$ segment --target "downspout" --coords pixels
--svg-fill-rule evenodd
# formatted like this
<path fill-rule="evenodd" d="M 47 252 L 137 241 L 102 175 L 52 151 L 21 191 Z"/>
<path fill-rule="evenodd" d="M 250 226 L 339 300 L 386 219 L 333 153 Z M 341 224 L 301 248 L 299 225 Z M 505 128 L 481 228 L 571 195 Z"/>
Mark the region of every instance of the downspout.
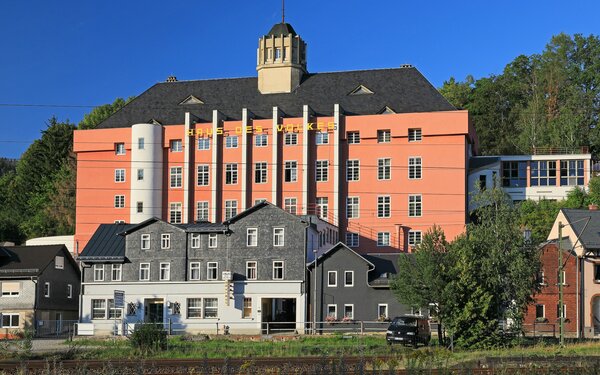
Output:
<path fill-rule="evenodd" d="M 584 301 L 584 270 L 585 262 L 583 257 L 578 257 L 578 285 L 579 293 L 577 293 L 578 303 L 578 324 L 579 328 L 578 337 L 583 339 L 585 336 L 585 310 Z"/>
<path fill-rule="evenodd" d="M 33 276 L 32 275 L 31 280 L 35 285 L 34 292 L 35 294 L 33 308 L 33 322 L 34 328 L 33 326 L 34 331 L 37 326 L 37 315 L 38 295 L 38 276 Z"/>

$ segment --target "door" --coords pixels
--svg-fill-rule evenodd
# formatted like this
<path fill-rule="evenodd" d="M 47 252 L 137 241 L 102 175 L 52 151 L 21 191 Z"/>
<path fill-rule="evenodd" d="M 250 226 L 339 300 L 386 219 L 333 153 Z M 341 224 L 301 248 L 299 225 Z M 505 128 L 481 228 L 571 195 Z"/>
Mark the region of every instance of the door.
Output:
<path fill-rule="evenodd" d="M 145 322 L 158 323 L 163 323 L 164 309 L 164 303 L 162 299 L 158 300 L 145 300 Z"/>
<path fill-rule="evenodd" d="M 62 332 L 62 313 L 56 313 L 55 318 L 55 323 L 56 333 L 58 334 Z"/>

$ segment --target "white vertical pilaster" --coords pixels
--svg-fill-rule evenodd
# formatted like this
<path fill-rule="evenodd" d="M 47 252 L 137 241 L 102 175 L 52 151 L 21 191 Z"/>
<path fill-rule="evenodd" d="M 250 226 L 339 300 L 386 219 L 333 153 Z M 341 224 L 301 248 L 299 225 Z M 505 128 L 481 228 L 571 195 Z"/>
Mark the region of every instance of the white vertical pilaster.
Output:
<path fill-rule="evenodd" d="M 247 126 L 249 126 L 250 118 L 252 117 L 252 113 L 248 111 L 248 108 L 243 108 L 242 111 L 241 152 L 242 150 L 241 171 L 241 211 L 246 210 L 248 204 L 247 197 L 247 179 L 248 171 L 252 169 L 252 165 L 248 164 L 248 134 L 246 131 Z"/>
<path fill-rule="evenodd" d="M 278 193 L 277 186 L 278 188 L 279 178 L 278 174 L 279 168 L 279 154 L 278 133 L 277 128 L 279 120 L 279 114 L 278 107 L 274 105 L 273 109 L 272 124 L 272 141 L 271 145 L 272 153 L 272 168 L 271 166 L 272 178 L 271 186 L 272 191 L 271 202 L 275 205 L 279 205 L 280 202 L 277 201 Z"/>
<path fill-rule="evenodd" d="M 210 209 L 210 222 L 216 222 L 217 214 L 217 209 L 221 207 L 221 202 L 217 202 L 217 192 L 221 190 L 221 182 L 218 178 L 219 173 L 218 172 L 219 165 L 218 154 L 218 140 L 217 129 L 221 122 L 221 113 L 217 110 L 213 110 L 212 123 L 212 142 L 211 149 L 212 153 L 211 170 L 211 201 L 209 209 Z"/>
<path fill-rule="evenodd" d="M 303 105 L 303 129 L 302 152 L 302 199 L 301 214 L 306 216 L 308 207 L 308 184 L 309 168 L 313 168 L 314 166 L 308 164 L 309 162 L 309 134 L 313 134 L 308 132 L 308 125 L 310 114 L 310 109 L 308 105 Z"/>
<path fill-rule="evenodd" d="M 333 210 L 334 215 L 333 218 L 335 224 L 339 225 L 339 212 L 340 179 L 340 115 L 341 117 L 339 104 L 334 104 L 334 121 L 335 129 L 334 127 L 333 147 L 334 151 L 333 170 L 333 201 L 334 205 Z"/>
<path fill-rule="evenodd" d="M 182 221 L 185 225 L 188 223 L 190 214 L 188 213 L 189 207 L 189 200 L 190 162 L 191 154 L 195 150 L 189 145 L 191 144 L 190 139 L 189 131 L 191 126 L 190 113 L 186 111 L 185 115 L 184 136 L 183 144 L 184 152 L 183 175 L 183 191 L 182 214 Z"/>

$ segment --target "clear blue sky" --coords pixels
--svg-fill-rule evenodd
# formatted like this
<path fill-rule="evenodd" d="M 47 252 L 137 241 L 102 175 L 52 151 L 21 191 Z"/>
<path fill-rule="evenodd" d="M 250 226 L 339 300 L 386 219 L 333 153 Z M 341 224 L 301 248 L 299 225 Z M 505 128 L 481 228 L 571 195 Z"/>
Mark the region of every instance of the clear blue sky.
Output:
<path fill-rule="evenodd" d="M 90 108 L 77 108 L 61 106 L 94 106 L 112 102 L 115 98 L 137 95 L 155 83 L 174 75 L 181 80 L 255 76 L 257 38 L 281 19 L 281 0 L 232 1 L 152 1 L 124 0 L 118 1 L 44 0 L 22 1 L 0 0 L 0 157 L 17 158 L 40 133 L 51 116 L 77 123 Z M 314 72 L 396 67 L 404 63 L 414 64 L 437 88 L 451 76 L 461 79 L 470 74 L 477 78 L 501 72 L 504 66 L 518 55 L 541 52 L 551 36 L 560 33 L 600 34 L 600 2 L 593 0 L 582 1 L 532 0 L 472 1 L 286 0 L 286 19 L 308 44 L 308 70 Z M 50 107 L 14 106 L 15 105 L 51 105 Z"/>

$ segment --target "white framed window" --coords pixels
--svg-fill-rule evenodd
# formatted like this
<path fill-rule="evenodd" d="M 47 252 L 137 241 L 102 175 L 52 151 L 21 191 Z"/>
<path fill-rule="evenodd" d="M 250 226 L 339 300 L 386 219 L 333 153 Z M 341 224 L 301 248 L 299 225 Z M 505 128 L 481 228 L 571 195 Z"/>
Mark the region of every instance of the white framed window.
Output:
<path fill-rule="evenodd" d="M 50 282 L 45 282 L 44 284 L 44 288 L 43 293 L 44 291 L 44 297 L 49 298 L 50 296 Z"/>
<path fill-rule="evenodd" d="M 297 180 L 297 161 L 285 161 L 284 166 L 284 181 L 287 182 L 296 182 Z"/>
<path fill-rule="evenodd" d="M 238 136 L 226 136 L 225 139 L 225 147 L 228 148 L 237 148 L 238 146 Z"/>
<path fill-rule="evenodd" d="M 64 259 L 66 259 L 62 256 L 55 256 L 55 262 L 54 260 L 55 268 L 56 269 L 64 269 Z"/>
<path fill-rule="evenodd" d="M 200 234 L 195 233 L 191 235 L 191 248 L 196 249 L 200 248 Z"/>
<path fill-rule="evenodd" d="M 378 196 L 377 199 L 377 217 L 380 218 L 387 218 L 391 217 L 391 197 L 388 195 L 384 196 Z"/>
<path fill-rule="evenodd" d="M 255 135 L 255 146 L 258 147 L 266 147 L 268 144 L 268 135 L 266 134 L 259 134 Z"/>
<path fill-rule="evenodd" d="M 330 287 L 337 287 L 337 271 L 328 271 L 328 282 L 327 286 Z"/>
<path fill-rule="evenodd" d="M 108 319 L 112 319 L 112 320 L 116 319 L 120 319 L 122 315 L 122 308 L 116 308 L 115 306 L 114 299 L 109 299 L 107 300 L 108 304 Z"/>
<path fill-rule="evenodd" d="M 104 265 L 102 264 L 94 264 L 93 270 L 94 272 L 94 281 L 104 281 Z"/>
<path fill-rule="evenodd" d="M 115 182 L 125 182 L 125 169 L 115 169 Z"/>
<path fill-rule="evenodd" d="M 545 312 L 545 305 L 541 304 L 536 304 L 536 319 L 542 319 L 546 317 Z"/>
<path fill-rule="evenodd" d="M 188 298 L 187 301 L 187 315 L 186 313 L 187 318 L 202 318 L 202 298 Z"/>
<path fill-rule="evenodd" d="M 283 280 L 284 278 L 284 261 L 273 261 L 273 272 L 272 277 L 273 275 L 273 280 Z"/>
<path fill-rule="evenodd" d="M 115 220 L 114 223 L 117 224 L 125 224 L 125 221 L 123 220 Z"/>
<path fill-rule="evenodd" d="M 316 181 L 319 182 L 324 182 L 328 181 L 328 173 L 329 161 L 327 160 L 317 160 L 316 163 Z"/>
<path fill-rule="evenodd" d="M 190 280 L 200 280 L 200 262 L 190 262 Z"/>
<path fill-rule="evenodd" d="M 244 297 L 243 301 L 243 305 L 242 318 L 251 318 L 252 316 L 252 298 L 246 297 Z"/>
<path fill-rule="evenodd" d="M 284 246 L 285 242 L 285 237 L 284 232 L 285 232 L 284 228 L 273 228 L 273 246 L 278 247 Z"/>
<path fill-rule="evenodd" d="M 170 203 L 170 209 L 169 222 L 174 224 L 178 224 L 182 223 L 182 203 L 180 202 L 172 202 L 174 203 Z"/>
<path fill-rule="evenodd" d="M 225 167 L 225 184 L 229 185 L 236 184 L 237 184 L 238 180 L 238 164 L 236 163 L 227 163 Z"/>
<path fill-rule="evenodd" d="M 344 271 L 344 286 L 347 287 L 353 287 L 354 285 L 354 271 L 350 271 Z"/>
<path fill-rule="evenodd" d="M 389 246 L 390 244 L 390 232 L 378 232 L 377 235 L 377 246 Z"/>
<path fill-rule="evenodd" d="M 328 215 L 328 197 L 316 197 L 316 213 L 319 218 L 323 219 L 327 219 Z"/>
<path fill-rule="evenodd" d="M 360 160 L 347 160 L 346 165 L 347 163 L 346 173 L 347 181 L 359 181 L 360 177 Z"/>
<path fill-rule="evenodd" d="M 145 141 L 144 137 L 139 137 L 138 140 L 138 148 L 139 150 L 143 150 L 145 147 Z"/>
<path fill-rule="evenodd" d="M 203 317 L 206 318 L 218 318 L 218 299 L 216 298 L 204 298 L 204 313 Z"/>
<path fill-rule="evenodd" d="M 246 246 L 249 247 L 256 247 L 258 244 L 258 229 L 256 228 L 247 228 L 247 242 Z"/>
<path fill-rule="evenodd" d="M 360 198 L 358 197 L 347 197 L 346 201 L 346 208 L 347 218 L 359 218 L 360 204 Z"/>
<path fill-rule="evenodd" d="M 197 167 L 197 186 L 208 186 L 210 178 L 209 165 L 205 164 L 198 164 Z"/>
<path fill-rule="evenodd" d="M 409 195 L 409 207 L 408 216 L 411 217 L 418 217 L 422 216 L 422 197 L 419 193 L 418 195 Z"/>
<path fill-rule="evenodd" d="M 344 304 L 344 318 L 349 319 L 354 319 L 354 305 L 352 304 Z"/>
<path fill-rule="evenodd" d="M 159 280 L 164 281 L 169 281 L 170 279 L 170 263 L 162 262 L 161 261 L 160 266 Z"/>
<path fill-rule="evenodd" d="M 254 205 L 256 205 L 267 201 L 267 199 L 263 198 L 258 198 L 254 200 Z"/>
<path fill-rule="evenodd" d="M 125 206 L 125 196 L 123 195 L 115 195 L 114 198 L 114 207 L 117 208 L 124 208 Z"/>
<path fill-rule="evenodd" d="M 347 136 L 348 144 L 360 144 L 360 132 L 358 131 L 349 131 L 348 133 L 347 131 Z"/>
<path fill-rule="evenodd" d="M 377 318 L 380 319 L 385 319 L 389 318 L 388 311 L 388 304 L 380 303 L 377 306 Z"/>
<path fill-rule="evenodd" d="M 161 234 L 161 249 L 170 249 L 171 237 L 171 235 L 169 234 Z"/>
<path fill-rule="evenodd" d="M 408 178 L 411 179 L 421 179 L 422 177 L 422 161 L 421 157 L 409 157 L 408 161 L 409 167 L 409 174 Z"/>
<path fill-rule="evenodd" d="M 144 179 L 144 169 L 137 169 L 137 180 L 139 181 L 143 181 Z"/>
<path fill-rule="evenodd" d="M 196 220 L 199 221 L 208 221 L 209 215 L 209 202 L 207 201 L 200 201 L 196 202 Z"/>
<path fill-rule="evenodd" d="M 207 262 L 207 280 L 217 280 L 218 278 L 218 262 Z"/>
<path fill-rule="evenodd" d="M 409 230 L 408 235 L 408 244 L 411 246 L 415 246 L 421 243 L 422 239 L 422 231 L 420 230 Z"/>
<path fill-rule="evenodd" d="M 238 204 L 237 200 L 226 200 L 225 203 L 225 220 L 228 220 L 237 215 L 237 210 Z"/>
<path fill-rule="evenodd" d="M 290 132 L 286 132 L 285 134 L 284 132 L 284 145 L 288 146 L 293 145 L 297 145 L 298 141 L 298 137 L 297 133 Z"/>
<path fill-rule="evenodd" d="M 285 210 L 290 213 L 295 215 L 297 212 L 297 200 L 295 197 L 291 197 L 289 198 L 285 198 L 284 201 L 284 210 Z"/>
<path fill-rule="evenodd" d="M 410 142 L 414 142 L 421 141 L 422 139 L 422 133 L 421 128 L 411 128 L 413 129 L 408 129 L 408 141 Z"/>
<path fill-rule="evenodd" d="M 254 182 L 259 184 L 266 183 L 267 183 L 267 162 L 259 162 L 255 163 L 255 173 Z"/>
<path fill-rule="evenodd" d="M 566 271 L 563 270 L 562 272 L 561 270 L 562 280 L 559 278 L 558 277 L 559 274 L 557 272 L 557 284 L 560 283 L 562 283 L 562 285 L 567 285 L 566 278 Z"/>
<path fill-rule="evenodd" d="M 121 281 L 122 279 L 122 264 L 112 264 L 111 269 L 111 277 L 112 281 Z"/>
<path fill-rule="evenodd" d="M 143 202 L 139 201 L 137 202 L 136 203 L 136 212 L 139 213 L 143 213 Z"/>
<path fill-rule="evenodd" d="M 247 261 L 246 264 L 246 278 L 249 280 L 256 280 L 257 278 L 257 262 L 255 261 Z"/>
<path fill-rule="evenodd" d="M 322 132 L 318 131 L 320 132 L 316 132 L 316 144 L 319 145 L 329 144 L 329 133 L 327 132 Z"/>
<path fill-rule="evenodd" d="M 179 167 L 171 167 L 170 170 L 170 187 L 173 188 L 178 188 L 182 187 L 182 167 L 178 166 Z"/>
<path fill-rule="evenodd" d="M 275 48 L 275 60 L 281 60 L 282 56 L 281 52 L 281 48 Z"/>
<path fill-rule="evenodd" d="M 359 247 L 359 235 L 358 233 L 348 232 L 346 234 L 346 242 L 347 246 L 352 247 Z"/>
<path fill-rule="evenodd" d="M 67 296 L 68 299 L 72 299 L 73 295 L 73 288 L 72 284 L 67 284 L 67 288 L 66 292 Z"/>
<path fill-rule="evenodd" d="M 106 319 L 106 300 L 102 299 L 93 299 L 91 300 L 92 308 L 92 319 Z"/>
<path fill-rule="evenodd" d="M 560 160 L 560 182 L 561 186 L 584 186 L 584 160 Z"/>
<path fill-rule="evenodd" d="M 204 138 L 198 138 L 197 141 L 198 146 L 197 149 L 200 150 L 210 150 L 210 141 L 211 139 L 207 137 L 202 137 Z"/>
<path fill-rule="evenodd" d="M 124 143 L 115 143 L 115 154 L 118 155 L 125 155 L 126 152 L 125 145 Z"/>
<path fill-rule="evenodd" d="M 378 159 L 378 172 L 377 179 L 380 180 L 390 180 L 391 178 L 391 158 L 382 158 Z"/>
<path fill-rule="evenodd" d="M 182 141 L 181 139 L 177 139 L 175 140 L 171 140 L 170 143 L 170 151 L 173 152 L 182 152 Z"/>
<path fill-rule="evenodd" d="M 146 281 L 150 280 L 150 263 L 140 263 L 139 270 L 139 280 L 142 281 Z"/>
<path fill-rule="evenodd" d="M 561 318 L 566 319 L 567 317 L 567 305 L 563 303 L 562 306 L 562 315 L 561 313 L 560 304 L 557 304 L 557 310 L 556 308 L 557 314 L 557 318 Z"/>
<path fill-rule="evenodd" d="M 141 246 L 141 250 L 149 250 L 150 248 L 150 234 L 141 234 L 141 241 L 140 239 Z"/>
<path fill-rule="evenodd" d="M 377 142 L 380 143 L 390 143 L 391 141 L 391 132 L 389 129 L 386 129 L 382 130 L 377 130 Z"/>
<path fill-rule="evenodd" d="M 21 287 L 21 283 L 19 282 L 1 282 L 0 284 L 1 296 L 4 297 L 17 297 L 20 295 Z"/>
<path fill-rule="evenodd" d="M 327 316 L 328 318 L 336 320 L 337 318 L 337 305 L 335 304 L 328 304 L 327 307 Z"/>
<path fill-rule="evenodd" d="M 215 233 L 210 233 L 208 237 L 208 248 L 217 248 L 217 234 Z"/>

